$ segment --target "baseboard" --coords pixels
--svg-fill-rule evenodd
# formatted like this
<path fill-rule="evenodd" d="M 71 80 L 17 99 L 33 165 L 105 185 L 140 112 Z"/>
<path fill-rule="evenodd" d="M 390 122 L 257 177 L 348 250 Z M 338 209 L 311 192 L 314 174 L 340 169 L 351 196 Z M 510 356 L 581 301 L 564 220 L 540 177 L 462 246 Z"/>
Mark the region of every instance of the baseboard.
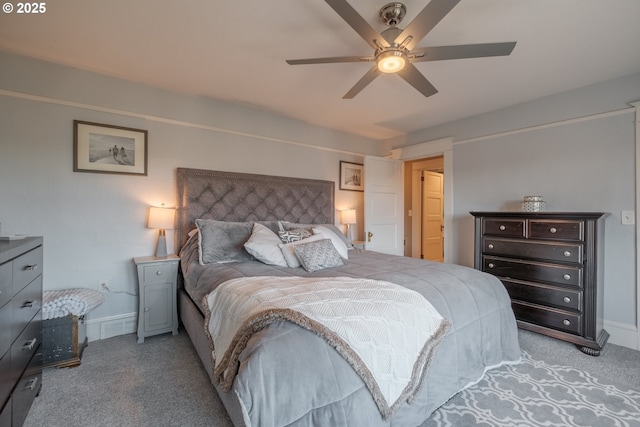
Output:
<path fill-rule="evenodd" d="M 111 337 L 133 333 L 137 331 L 137 314 L 135 312 L 88 320 L 86 322 L 86 334 L 89 342 L 97 340 L 106 339 Z"/>
<path fill-rule="evenodd" d="M 633 325 L 604 320 L 604 327 L 610 335 L 609 341 L 607 342 L 637 350 L 640 350 L 640 333 L 637 327 Z"/>

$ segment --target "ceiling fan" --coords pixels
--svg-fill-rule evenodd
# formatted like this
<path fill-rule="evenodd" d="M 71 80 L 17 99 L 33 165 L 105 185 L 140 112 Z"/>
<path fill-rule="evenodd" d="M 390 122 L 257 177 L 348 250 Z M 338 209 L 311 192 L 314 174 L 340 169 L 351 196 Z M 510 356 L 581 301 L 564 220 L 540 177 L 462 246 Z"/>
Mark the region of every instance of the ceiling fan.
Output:
<path fill-rule="evenodd" d="M 382 73 L 396 73 L 427 98 L 439 91 L 417 70 L 413 63 L 430 61 L 510 55 L 517 42 L 475 44 L 431 47 L 415 47 L 461 0 L 431 0 L 425 7 L 404 30 L 397 27 L 406 14 L 406 6 L 396 1 L 382 7 L 379 12 L 380 18 L 389 28 L 379 33 L 345 0 L 324 0 L 375 50 L 372 56 L 351 56 L 287 60 L 290 65 L 354 62 L 375 62 L 374 66 L 344 95 L 342 99 L 352 99 L 369 84 Z"/>

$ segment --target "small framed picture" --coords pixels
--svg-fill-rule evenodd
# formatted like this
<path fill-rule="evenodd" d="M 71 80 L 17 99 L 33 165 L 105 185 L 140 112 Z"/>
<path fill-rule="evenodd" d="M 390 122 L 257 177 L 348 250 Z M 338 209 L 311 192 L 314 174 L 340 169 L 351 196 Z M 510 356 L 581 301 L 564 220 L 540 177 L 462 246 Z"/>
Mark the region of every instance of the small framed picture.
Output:
<path fill-rule="evenodd" d="M 353 163 L 342 161 L 340 161 L 340 184 L 339 186 L 340 190 L 364 191 L 364 168 L 363 164 Z"/>
<path fill-rule="evenodd" d="M 147 131 L 143 130 L 74 120 L 74 172 L 108 173 L 138 175 L 147 175 Z"/>

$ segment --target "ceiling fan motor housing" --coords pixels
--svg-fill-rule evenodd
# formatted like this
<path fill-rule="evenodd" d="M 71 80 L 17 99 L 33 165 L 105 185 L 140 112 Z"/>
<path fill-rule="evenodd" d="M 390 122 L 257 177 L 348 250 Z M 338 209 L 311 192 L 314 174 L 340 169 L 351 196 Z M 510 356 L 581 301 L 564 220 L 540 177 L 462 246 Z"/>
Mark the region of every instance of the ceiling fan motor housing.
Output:
<path fill-rule="evenodd" d="M 401 22 L 404 17 L 406 13 L 406 8 L 404 4 L 397 2 L 392 2 L 382 7 L 380 11 L 380 20 L 387 25 L 391 27 L 395 27 Z"/>

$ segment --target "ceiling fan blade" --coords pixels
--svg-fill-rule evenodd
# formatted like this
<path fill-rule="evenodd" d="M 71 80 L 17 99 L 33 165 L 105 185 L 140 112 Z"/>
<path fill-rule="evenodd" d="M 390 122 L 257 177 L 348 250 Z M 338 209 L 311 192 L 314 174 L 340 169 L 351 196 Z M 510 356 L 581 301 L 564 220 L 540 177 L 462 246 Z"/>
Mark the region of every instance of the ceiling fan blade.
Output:
<path fill-rule="evenodd" d="M 475 58 L 483 57 L 504 56 L 509 55 L 514 49 L 516 42 L 504 42 L 502 43 L 470 44 L 466 45 L 440 46 L 434 47 L 416 48 L 411 51 L 411 55 L 418 54 L 422 54 L 425 56 L 420 56 L 412 59 L 412 62 L 420 62 L 446 60 L 454 59 Z"/>
<path fill-rule="evenodd" d="M 348 92 L 343 96 L 343 99 L 352 99 L 369 84 L 376 78 L 380 75 L 380 70 L 379 72 L 378 68 L 376 63 Z"/>
<path fill-rule="evenodd" d="M 426 97 L 432 96 L 438 92 L 438 91 L 419 71 L 413 64 L 409 63 L 408 62 L 402 70 L 396 73 L 412 86 Z"/>
<path fill-rule="evenodd" d="M 410 35 L 412 38 L 405 46 L 407 49 L 412 50 L 439 22 L 458 4 L 460 0 L 431 0 L 426 6 L 400 34 L 395 40 L 395 43 L 400 44 L 404 42 Z"/>
<path fill-rule="evenodd" d="M 379 48 L 373 40 L 377 40 L 383 47 L 389 47 L 388 42 L 345 0 L 325 0 L 327 4 L 328 4 L 374 49 Z"/>
<path fill-rule="evenodd" d="M 361 62 L 368 62 L 376 60 L 373 56 L 345 56 L 343 57 L 336 57 L 316 58 L 304 59 L 290 60 L 286 60 L 287 63 L 291 65 L 318 64 L 329 63 Z"/>

